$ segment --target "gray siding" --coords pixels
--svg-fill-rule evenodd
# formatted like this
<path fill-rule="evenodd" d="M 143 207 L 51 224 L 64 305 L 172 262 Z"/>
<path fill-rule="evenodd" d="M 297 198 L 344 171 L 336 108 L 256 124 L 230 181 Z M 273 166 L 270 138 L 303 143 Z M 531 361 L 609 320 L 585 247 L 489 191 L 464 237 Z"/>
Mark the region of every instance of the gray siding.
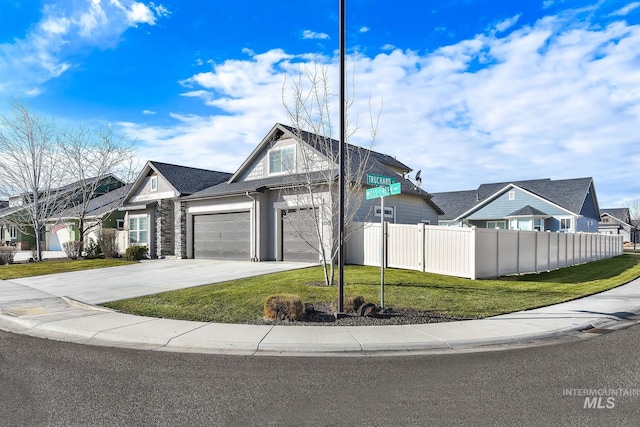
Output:
<path fill-rule="evenodd" d="M 427 222 L 432 225 L 438 225 L 438 215 L 424 199 L 417 197 L 398 195 L 397 196 L 385 197 L 384 202 L 385 208 L 394 207 L 396 212 L 395 223 L 402 224 L 415 224 L 423 222 Z M 357 212 L 355 221 L 360 222 L 380 222 L 380 217 L 375 215 L 374 206 L 380 206 L 380 199 L 363 200 Z"/>

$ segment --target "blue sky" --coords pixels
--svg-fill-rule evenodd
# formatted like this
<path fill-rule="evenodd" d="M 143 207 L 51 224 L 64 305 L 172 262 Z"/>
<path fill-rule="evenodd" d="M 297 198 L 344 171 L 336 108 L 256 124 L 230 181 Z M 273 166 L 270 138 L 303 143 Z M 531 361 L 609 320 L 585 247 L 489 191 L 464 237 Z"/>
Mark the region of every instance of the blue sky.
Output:
<path fill-rule="evenodd" d="M 601 207 L 620 207 L 640 198 L 640 132 L 640 1 L 527 0 L 523 1 L 466 0 L 430 1 L 346 0 L 348 66 L 355 96 L 351 112 L 361 126 L 350 142 L 369 144 L 369 104 L 382 108 L 374 149 L 394 156 L 422 174 L 424 190 L 432 192 L 474 189 L 481 183 L 543 178 L 561 179 L 593 176 Z M 0 0 L 0 113 L 6 114 L 10 99 L 20 99 L 38 113 L 54 119 L 60 126 L 98 126 L 108 123 L 137 141 L 138 158 L 233 172 L 276 122 L 290 124 L 281 99 L 291 92 L 289 83 L 302 68 L 327 67 L 333 93 L 337 93 L 338 1 L 217 1 L 159 0 L 154 3 L 125 0 Z"/>

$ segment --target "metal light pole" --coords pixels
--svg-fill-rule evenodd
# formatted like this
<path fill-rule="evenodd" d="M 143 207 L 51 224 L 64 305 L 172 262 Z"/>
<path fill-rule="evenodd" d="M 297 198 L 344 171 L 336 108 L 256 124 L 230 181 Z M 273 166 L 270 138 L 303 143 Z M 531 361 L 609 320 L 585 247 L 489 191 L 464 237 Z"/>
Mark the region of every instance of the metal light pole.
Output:
<path fill-rule="evenodd" d="M 345 6 L 346 0 L 339 0 L 339 36 L 340 78 L 339 103 L 340 103 L 340 129 L 339 152 L 339 222 L 338 220 L 339 228 L 338 269 L 339 270 L 338 279 L 338 309 L 336 316 L 344 314 L 344 263 L 345 259 L 344 248 L 344 230 L 345 226 L 344 222 L 345 210 L 345 185 L 344 181 L 345 173 L 345 161 L 346 139 L 345 119 L 346 115 L 345 108 L 345 94 L 346 90 L 345 86 L 346 82 L 345 75 Z"/>

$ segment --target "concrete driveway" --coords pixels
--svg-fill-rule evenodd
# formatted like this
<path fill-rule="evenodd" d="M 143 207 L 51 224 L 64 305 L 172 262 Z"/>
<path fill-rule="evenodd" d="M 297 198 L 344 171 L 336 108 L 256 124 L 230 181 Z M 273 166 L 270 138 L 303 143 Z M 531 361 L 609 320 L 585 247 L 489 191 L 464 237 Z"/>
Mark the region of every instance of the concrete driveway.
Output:
<path fill-rule="evenodd" d="M 237 261 L 197 260 L 190 259 L 182 260 L 168 260 L 146 260 L 139 263 L 123 266 L 41 276 L 10 280 L 12 282 L 53 295 L 69 297 L 90 304 L 97 304 L 173 290 L 271 273 L 302 268 L 314 265 L 310 263 L 290 262 L 259 262 Z"/>

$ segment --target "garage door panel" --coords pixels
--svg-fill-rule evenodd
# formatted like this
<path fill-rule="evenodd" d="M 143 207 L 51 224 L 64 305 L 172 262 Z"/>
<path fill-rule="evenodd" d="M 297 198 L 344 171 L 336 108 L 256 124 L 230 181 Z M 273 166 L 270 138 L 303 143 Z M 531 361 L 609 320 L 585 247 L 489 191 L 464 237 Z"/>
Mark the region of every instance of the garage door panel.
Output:
<path fill-rule="evenodd" d="M 315 220 L 309 210 L 304 209 L 288 210 L 283 217 L 282 226 L 282 257 L 284 261 L 299 261 L 318 262 L 319 258 L 318 249 L 319 245 L 317 235 L 315 231 L 316 227 Z"/>
<path fill-rule="evenodd" d="M 250 260 L 250 218 L 248 210 L 247 212 L 237 212 L 194 216 L 194 257 L 208 259 Z"/>

